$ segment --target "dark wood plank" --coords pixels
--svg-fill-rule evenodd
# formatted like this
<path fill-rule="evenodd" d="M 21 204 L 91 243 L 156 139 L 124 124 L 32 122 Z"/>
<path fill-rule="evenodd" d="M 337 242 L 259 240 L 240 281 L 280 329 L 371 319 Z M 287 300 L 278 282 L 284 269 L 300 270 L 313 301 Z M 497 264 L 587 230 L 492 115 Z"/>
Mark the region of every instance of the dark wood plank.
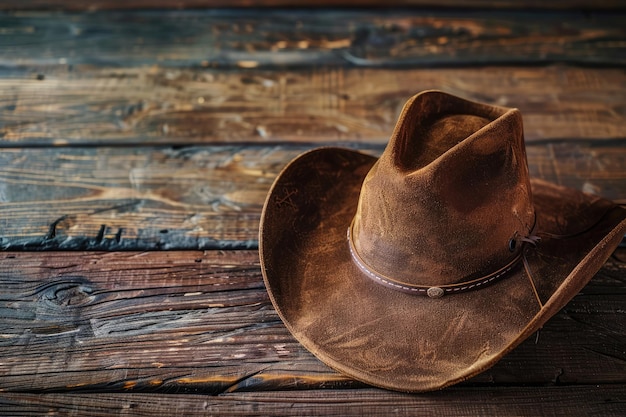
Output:
<path fill-rule="evenodd" d="M 306 389 L 363 388 L 361 384 L 340 375 L 319 362 L 292 338 L 273 310 L 263 283 L 256 251 L 162 251 L 158 252 L 3 252 L 0 258 L 0 392 L 99 391 L 180 393 L 185 392 L 212 393 Z M 626 324 L 623 309 L 626 298 L 626 263 L 610 259 L 588 286 L 544 326 L 538 335 L 527 340 L 488 371 L 466 382 L 462 386 L 494 386 L 527 384 L 541 386 L 612 384 L 626 384 L 625 362 Z"/>
<path fill-rule="evenodd" d="M 525 65 L 555 63 L 623 66 L 626 62 L 623 25 L 625 12 L 583 13 L 578 11 L 548 12 L 469 10 L 452 11 L 438 10 L 330 10 L 326 9 L 300 10 L 211 9 L 187 11 L 133 11 L 74 14 L 25 12 L 0 14 L 0 63 L 7 65 L 85 64 L 103 66 L 198 66 L 237 68 L 330 65 L 369 67 L 387 66 L 480 65 L 512 63 Z"/>
<path fill-rule="evenodd" d="M 171 415 L 199 416 L 214 415 L 245 416 L 262 416 L 275 415 L 288 416 L 317 415 L 343 417 L 348 416 L 438 416 L 445 417 L 500 416 L 534 417 L 538 415 L 557 417 L 586 417 L 590 416 L 621 417 L 626 413 L 626 384 L 614 385 L 567 387 L 502 387 L 485 389 L 477 388 L 462 389 L 452 388 L 439 392 L 417 395 L 384 392 L 379 390 L 319 390 L 292 392 L 251 393 L 214 396 L 164 394 L 157 395 L 143 394 L 48 394 L 0 393 L 0 410 L 15 415 L 45 415 L 66 416 L 78 414 L 91 417 L 130 414 L 138 416 Z"/>
<path fill-rule="evenodd" d="M 256 248 L 260 212 L 268 190 L 279 171 L 292 159 L 313 146 L 218 146 L 166 147 L 113 147 L 5 149 L 0 157 L 0 249 L 50 249 L 135 250 L 174 249 L 229 249 Z M 531 175 L 614 199 L 626 199 L 626 147 L 622 141 L 531 143 L 527 148 Z M 363 148 L 363 150 L 377 156 L 383 147 Z"/>
<path fill-rule="evenodd" d="M 243 7 L 263 8 L 268 7 L 299 7 L 314 8 L 325 7 L 329 8 L 354 7 L 382 8 L 391 7 L 434 7 L 439 8 L 443 7 L 471 9 L 477 8 L 510 9 L 560 9 L 590 10 L 607 9 L 622 9 L 626 8 L 623 1 L 617 0 L 596 0 L 592 2 L 584 0 L 553 0 L 549 2 L 538 0 L 525 0 L 523 6 L 516 0 L 390 0 L 383 2 L 376 0 L 299 0 L 295 2 L 291 0 L 130 0 L 92 0 L 87 2 L 60 0 L 22 0 L 18 2 L 7 0 L 1 0 L 0 5 L 0 10 L 68 10 L 83 11 L 131 9 L 162 9 L 167 8 L 174 9 L 220 7 L 236 8 Z"/>
<path fill-rule="evenodd" d="M 87 66 L 0 68 L 0 146 L 107 144 L 152 144 L 305 142 L 318 144 L 347 143 L 386 143 L 403 105 L 410 96 L 425 89 L 440 89 L 470 99 L 519 108 L 523 112 L 526 141 L 561 139 L 612 139 L 626 137 L 626 73 L 620 69 L 598 69 L 555 66 L 535 68 L 526 67 L 388 70 L 380 69 L 312 68 L 295 71 L 180 69 L 155 67 L 145 68 L 95 68 Z"/>

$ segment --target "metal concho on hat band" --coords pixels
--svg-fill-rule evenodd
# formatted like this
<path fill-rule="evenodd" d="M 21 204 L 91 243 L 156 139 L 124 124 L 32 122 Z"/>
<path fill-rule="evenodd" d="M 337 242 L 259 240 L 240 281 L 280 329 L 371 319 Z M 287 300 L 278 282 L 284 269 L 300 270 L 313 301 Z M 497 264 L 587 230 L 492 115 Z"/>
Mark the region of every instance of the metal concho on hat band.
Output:
<path fill-rule="evenodd" d="M 427 296 L 431 298 L 439 298 L 445 295 L 459 293 L 481 288 L 502 278 L 516 266 L 522 258 L 524 252 L 520 251 L 507 265 L 488 275 L 472 280 L 456 284 L 452 284 L 436 286 L 418 285 L 411 284 L 395 280 L 377 272 L 372 268 L 361 258 L 357 252 L 352 239 L 352 222 L 347 231 L 347 238 L 351 255 L 354 261 L 364 274 L 376 282 L 392 289 L 411 294 Z"/>

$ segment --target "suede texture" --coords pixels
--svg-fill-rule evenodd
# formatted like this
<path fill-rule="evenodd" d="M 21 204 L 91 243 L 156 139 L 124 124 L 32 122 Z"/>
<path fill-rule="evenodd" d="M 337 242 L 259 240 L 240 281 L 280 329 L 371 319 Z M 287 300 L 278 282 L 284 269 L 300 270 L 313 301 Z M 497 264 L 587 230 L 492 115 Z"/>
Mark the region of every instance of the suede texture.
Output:
<path fill-rule="evenodd" d="M 414 285 L 439 286 L 463 282 L 494 272 L 514 258 L 523 247 L 517 244 L 514 252 L 509 251 L 509 240 L 530 234 L 535 221 L 524 147 L 522 120 L 519 111 L 475 104 L 441 93 L 433 92 L 416 96 L 406 105 L 388 146 L 363 183 L 353 229 L 355 247 L 365 262 L 382 275 Z"/>
<path fill-rule="evenodd" d="M 291 162 L 277 177 L 264 206 L 260 228 L 260 261 L 269 297 L 287 328 L 305 347 L 325 363 L 348 376 L 379 387 L 408 392 L 430 391 L 458 383 L 488 368 L 535 331 L 580 291 L 607 259 L 626 233 L 626 210 L 605 199 L 528 177 L 519 111 L 465 101 L 441 92 L 427 91 L 412 98 L 405 107 L 386 150 L 380 159 L 342 148 L 322 148 L 303 154 Z M 367 276 L 351 256 L 346 232 L 353 224 L 354 246 L 369 266 L 397 280 L 420 285 L 448 285 L 492 272 L 519 254 L 526 261 L 528 268 L 520 261 L 498 281 L 475 290 L 433 298 L 405 293 L 384 286 Z M 511 237 L 532 233 L 542 235 L 542 241 L 536 246 L 520 244 L 509 250 Z"/>

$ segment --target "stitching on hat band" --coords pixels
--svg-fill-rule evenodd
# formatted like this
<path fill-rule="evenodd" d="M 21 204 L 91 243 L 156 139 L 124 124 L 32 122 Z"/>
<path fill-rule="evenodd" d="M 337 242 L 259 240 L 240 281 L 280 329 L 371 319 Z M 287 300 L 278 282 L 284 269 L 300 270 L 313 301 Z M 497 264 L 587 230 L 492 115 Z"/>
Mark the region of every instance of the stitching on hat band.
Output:
<path fill-rule="evenodd" d="M 488 275 L 472 280 L 456 284 L 452 284 L 437 286 L 415 285 L 397 281 L 374 271 L 358 254 L 352 240 L 351 225 L 347 231 L 347 238 L 351 255 L 354 261 L 364 274 L 375 281 L 389 288 L 411 294 L 427 296 L 431 298 L 438 298 L 444 295 L 459 293 L 481 288 L 503 277 L 515 267 L 522 258 L 522 251 L 511 261 L 502 268 Z"/>

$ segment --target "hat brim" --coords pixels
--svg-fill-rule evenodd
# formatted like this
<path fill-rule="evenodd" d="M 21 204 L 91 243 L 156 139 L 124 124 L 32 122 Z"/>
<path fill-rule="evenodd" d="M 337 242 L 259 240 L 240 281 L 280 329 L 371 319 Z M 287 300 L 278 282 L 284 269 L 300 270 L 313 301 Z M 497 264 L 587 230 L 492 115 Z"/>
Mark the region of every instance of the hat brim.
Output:
<path fill-rule="evenodd" d="M 267 197 L 260 224 L 260 257 L 263 276 L 271 301 L 288 329 L 301 344 L 326 364 L 342 373 L 369 384 L 398 391 L 417 392 L 438 389 L 460 382 L 487 369 L 541 326 L 583 288 L 611 254 L 626 232 L 626 211 L 607 200 L 537 180 L 531 181 L 537 220 L 537 231 L 568 237 L 543 240 L 538 247 L 525 251 L 532 279 L 521 263 L 504 278 L 485 288 L 435 299 L 402 293 L 378 284 L 364 275 L 351 258 L 346 233 L 356 210 L 361 184 L 377 158 L 351 150 L 338 148 L 321 148 L 306 153 L 293 160 L 278 176 Z"/>

